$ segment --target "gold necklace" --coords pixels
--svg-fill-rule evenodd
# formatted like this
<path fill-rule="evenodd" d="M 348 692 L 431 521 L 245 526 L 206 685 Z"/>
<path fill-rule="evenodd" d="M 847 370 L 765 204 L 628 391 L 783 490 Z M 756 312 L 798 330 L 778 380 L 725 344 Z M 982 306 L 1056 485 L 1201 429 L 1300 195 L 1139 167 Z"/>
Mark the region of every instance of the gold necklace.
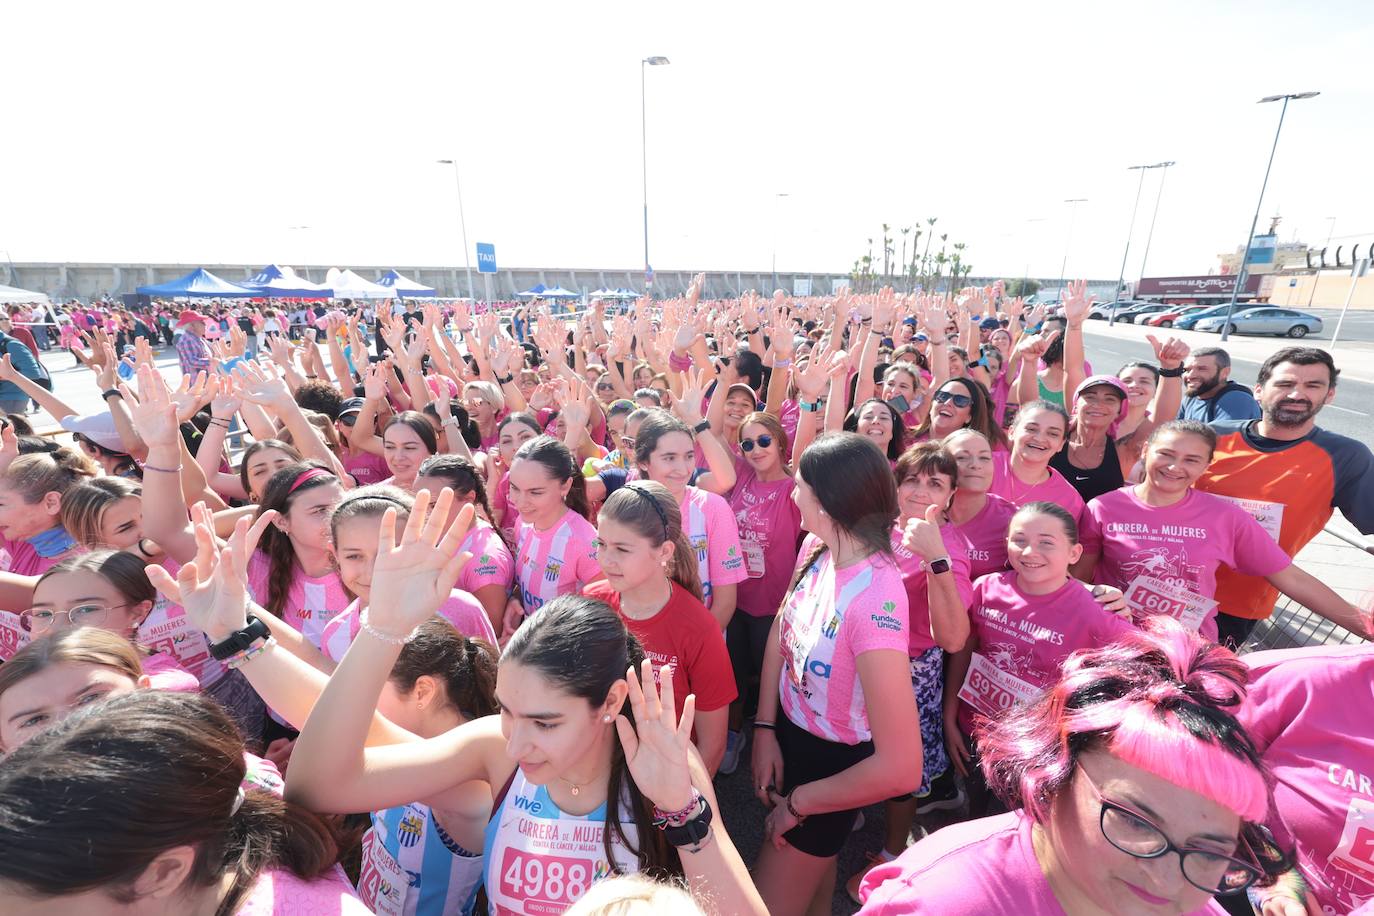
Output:
<path fill-rule="evenodd" d="M 565 783 L 569 786 L 571 794 L 575 797 L 579 796 L 582 787 L 591 783 L 576 783 L 564 777 L 558 777 L 560 781 Z"/>

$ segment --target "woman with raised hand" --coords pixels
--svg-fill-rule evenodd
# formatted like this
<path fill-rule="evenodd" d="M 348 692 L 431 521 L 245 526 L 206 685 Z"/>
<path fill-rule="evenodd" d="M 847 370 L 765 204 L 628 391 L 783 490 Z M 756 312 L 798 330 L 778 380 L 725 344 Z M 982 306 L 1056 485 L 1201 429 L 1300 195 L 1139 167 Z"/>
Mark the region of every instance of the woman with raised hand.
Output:
<path fill-rule="evenodd" d="M 583 594 L 604 601 L 618 612 L 654 664 L 671 667 L 680 706 L 689 694 L 697 698 L 694 743 L 709 773 L 714 775 L 725 752 L 728 710 L 737 693 L 725 644 L 718 624 L 702 603 L 696 560 L 683 532 L 681 511 L 665 487 L 651 481 L 636 481 L 625 485 L 608 499 L 598 514 L 597 558 L 607 581 L 590 584 Z"/>
<path fill-rule="evenodd" d="M 470 911 L 482 871 L 482 834 L 490 814 L 490 789 L 485 783 L 470 783 L 436 802 L 418 801 L 372 813 L 373 828 L 363 837 L 363 862 L 359 893 L 377 912 L 409 912 L 424 916 Z M 265 612 L 250 600 L 244 585 L 246 569 L 257 540 L 271 517 L 240 521 L 224 549 L 218 548 L 200 507 L 196 527 L 198 557 L 180 569 L 175 580 L 158 568 L 151 571 L 160 588 L 184 601 L 188 613 L 216 644 L 238 650 L 227 659 L 291 725 L 303 726 L 328 677 L 293 654 L 288 641 L 300 638 L 277 620 L 264 627 Z M 436 736 L 472 719 L 494 713 L 495 657 L 491 644 L 464 637 L 444 618 L 439 614 L 422 623 L 398 657 L 380 697 L 368 733 L 368 744 L 380 745 Z"/>
<path fill-rule="evenodd" d="M 358 916 L 372 912 L 358 900 L 338 863 L 343 844 L 337 830 L 316 815 L 281 798 L 253 778 L 238 729 L 220 706 L 203 696 L 144 689 L 106 700 L 33 737 L 6 757 L 0 775 L 0 879 L 8 912 L 28 914 L 139 912 L 239 914 L 243 916 L 308 912 Z"/>
<path fill-rule="evenodd" d="M 1236 895 L 1255 883 L 1267 884 L 1290 864 L 1259 830 L 1269 811 L 1268 773 L 1252 741 L 1236 718 L 1245 699 L 1246 667 L 1234 655 L 1167 621 L 1156 621 L 1146 632 L 1132 632 L 1110 646 L 1074 654 L 1043 696 L 990 721 L 979 736 L 983 772 L 1011 812 L 947 827 L 918 842 L 899 858 L 870 872 L 863 885 L 864 913 L 956 914 L 1225 914 L 1214 895 Z"/>
<path fill-rule="evenodd" d="M 1018 507 L 1037 501 L 1053 502 L 1062 506 L 1078 521 L 1081 517 L 1085 503 L 1072 484 L 1050 465 L 1051 459 L 1062 447 L 1067 435 L 1069 416 L 1063 408 L 1049 401 L 1035 400 L 1021 406 L 1011 432 L 1011 452 L 994 451 L 994 475 L 990 492 L 1002 497 Z"/>
<path fill-rule="evenodd" d="M 959 429 L 970 428 L 979 432 L 999 449 L 1004 450 L 1008 447 L 1006 437 L 995 418 L 993 403 L 986 389 L 977 381 L 964 377 L 954 377 L 942 384 L 932 397 L 932 406 L 925 422 L 911 433 L 913 441 L 941 441 Z"/>
<path fill-rule="evenodd" d="M 695 700 L 689 696 L 678 720 L 670 670 L 655 672 L 615 612 L 598 600 L 568 595 L 550 602 L 515 634 L 502 657 L 495 690 L 502 714 L 472 721 L 434 738 L 386 747 L 365 747 L 371 710 L 403 644 L 450 592 L 467 557 L 458 551 L 473 513 L 467 507 L 444 533 L 452 493 L 444 492 L 430 513 L 428 493 L 421 493 L 398 545 L 393 515 L 384 518 L 373 587 L 379 599 L 370 607 L 368 624 L 337 670 L 313 710 L 293 763 L 288 794 L 316 810 L 355 811 L 402 805 L 418 797 L 439 798 L 466 782 L 479 779 L 490 785 L 494 812 L 487 834 L 485 887 L 492 913 L 542 913 L 571 905 L 600 877 L 632 871 L 682 875 L 695 896 L 728 913 L 766 913 L 718 816 L 711 782 L 690 744 Z"/>
<path fill-rule="evenodd" d="M 767 838 L 755 868 L 756 881 L 771 913 L 792 914 L 827 905 L 833 894 L 836 861 L 862 806 L 914 791 L 920 783 L 921 737 L 910 677 L 907 595 L 891 547 L 892 530 L 899 513 L 895 485 L 886 458 L 869 438 L 837 432 L 820 438 L 799 457 L 795 497 L 809 536 L 790 591 L 772 627 L 761 684 L 752 755 L 755 794 L 772 809 L 766 824 Z"/>
<path fill-rule="evenodd" d="M 1246 575 L 1260 576 L 1311 610 L 1346 627 L 1362 627 L 1362 614 L 1315 577 L 1301 569 L 1249 513 L 1230 500 L 1193 487 L 1211 462 L 1217 441 L 1215 430 L 1195 420 L 1173 420 L 1156 426 L 1144 451 L 1145 477 L 1143 482 L 1096 497 L 1083 514 L 1083 555 L 1074 566 L 1074 573 L 1082 579 L 1122 588 L 1137 620 L 1161 613 L 1176 617 L 1209 638 L 1217 638 L 1216 574 L 1222 564 Z"/>

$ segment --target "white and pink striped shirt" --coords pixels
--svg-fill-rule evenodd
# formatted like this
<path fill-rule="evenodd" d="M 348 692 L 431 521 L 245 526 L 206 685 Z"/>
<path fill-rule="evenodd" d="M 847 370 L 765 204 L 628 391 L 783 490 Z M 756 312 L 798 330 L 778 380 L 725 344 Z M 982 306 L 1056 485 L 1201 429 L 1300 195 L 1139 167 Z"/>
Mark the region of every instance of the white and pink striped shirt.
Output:
<path fill-rule="evenodd" d="M 877 555 L 838 571 L 828 550 L 809 565 L 780 610 L 780 645 L 783 661 L 779 684 L 781 706 L 791 722 L 826 741 L 852 745 L 871 740 L 872 736 L 856 665 L 857 656 L 876 650 L 908 651 L 908 600 L 899 569 L 888 559 Z M 802 562 L 813 553 L 817 540 L 811 535 L 801 547 Z"/>
<path fill-rule="evenodd" d="M 740 542 L 737 522 L 728 502 L 717 494 L 692 486 L 687 486 L 680 507 L 682 512 L 684 531 L 697 557 L 699 574 L 703 588 L 705 605 L 709 608 L 712 604 L 714 586 L 736 584 L 745 580 L 748 574 Z"/>
<path fill-rule="evenodd" d="M 449 598 L 438 610 L 438 615 L 448 620 L 462 635 L 476 639 L 481 639 L 495 645 L 496 637 L 488 616 L 480 603 L 465 591 L 454 589 Z M 361 631 L 360 600 L 355 599 L 345 610 L 325 624 L 320 650 L 335 663 L 341 661 L 348 648 Z"/>
<path fill-rule="evenodd" d="M 313 646 L 320 647 L 324 625 L 349 605 L 350 596 L 336 572 L 331 572 L 319 577 L 311 577 L 293 563 L 292 580 L 287 592 L 285 602 L 278 615 L 284 622 L 300 632 Z M 248 568 L 249 590 L 253 601 L 267 609 L 269 590 L 269 561 L 264 553 L 257 550 L 250 559 Z"/>
<path fill-rule="evenodd" d="M 521 598 L 526 615 L 532 615 L 548 601 L 561 595 L 579 593 L 586 584 L 602 576 L 593 545 L 597 531 L 585 518 L 570 509 L 546 531 L 538 531 L 529 522 L 522 522 L 518 529 L 516 565 Z"/>
<path fill-rule="evenodd" d="M 496 530 L 488 524 L 474 524 L 458 550 L 471 553 L 471 559 L 462 570 L 457 585 L 463 591 L 474 594 L 481 588 L 493 585 L 501 585 L 508 593 L 514 580 L 514 560 L 507 545 Z"/>

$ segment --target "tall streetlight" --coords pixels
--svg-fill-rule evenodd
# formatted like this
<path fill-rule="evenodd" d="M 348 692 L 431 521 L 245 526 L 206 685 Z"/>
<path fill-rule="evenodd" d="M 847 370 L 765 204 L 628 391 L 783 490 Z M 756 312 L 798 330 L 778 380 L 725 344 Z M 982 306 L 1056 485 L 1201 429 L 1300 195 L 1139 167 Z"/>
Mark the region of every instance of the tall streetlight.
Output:
<path fill-rule="evenodd" d="M 778 281 L 776 263 L 778 228 L 778 210 L 781 200 L 790 196 L 787 192 L 779 192 L 774 195 L 773 212 L 773 232 L 772 273 L 773 290 L 770 290 L 768 295 L 771 299 L 772 294 L 778 287 Z"/>
<path fill-rule="evenodd" d="M 647 296 L 650 273 L 647 190 L 647 117 L 646 94 L 646 66 L 666 66 L 671 62 L 664 56 L 650 56 L 641 60 L 641 112 L 642 146 L 643 222 L 644 248 L 644 266 Z"/>
<path fill-rule="evenodd" d="M 1146 171 L 1155 168 L 1163 168 L 1172 163 L 1159 163 L 1130 166 L 1127 170 L 1140 170 L 1140 179 L 1130 222 L 1123 259 L 1115 291 L 1113 304 L 1109 313 L 1109 326 L 1114 325 L 1124 283 L 1124 275 L 1125 267 L 1129 253 L 1129 248 L 1134 226 Z"/>
<path fill-rule="evenodd" d="M 1140 275 L 1143 279 L 1145 273 L 1145 267 L 1147 262 L 1162 196 L 1162 192 L 1168 168 L 1176 163 L 1172 161 L 1167 161 L 1162 164 L 1161 180 L 1157 191 L 1157 195 L 1149 231 L 1140 269 Z"/>
<path fill-rule="evenodd" d="M 458 205 L 458 211 L 460 219 L 460 229 L 464 254 L 465 268 L 467 284 L 467 291 L 470 298 L 476 299 L 471 270 L 469 249 L 465 226 L 465 220 L 459 167 L 456 160 L 448 159 L 436 160 L 440 164 L 452 165 L 457 193 Z"/>
<path fill-rule="evenodd" d="M 1317 90 L 1302 93 L 1268 96 L 1260 99 L 1258 103 L 1269 103 L 1282 100 L 1281 112 L 1255 212 L 1240 263 L 1222 327 L 1221 340 L 1225 343 L 1229 338 L 1232 317 L 1241 287 L 1245 282 L 1249 257 L 1264 195 L 1289 101 L 1313 98 L 1320 94 Z"/>
<path fill-rule="evenodd" d="M 1320 276 L 1322 264 L 1320 264 L 1314 273 L 1312 286 L 1306 308 L 1311 309 L 1315 294 L 1318 279 Z M 1334 234 L 1334 225 L 1337 217 L 1333 216 L 1327 218 L 1329 223 L 1327 240 L 1324 244 L 1322 251 L 1322 255 L 1324 260 L 1324 254 L 1330 243 Z"/>
<path fill-rule="evenodd" d="M 1061 265 L 1061 269 L 1058 286 L 1061 297 L 1063 288 L 1064 280 L 1076 214 L 1077 204 L 1088 201 L 1083 198 L 1063 200 L 1070 205 L 1070 217 L 1066 236 L 1064 256 Z"/>

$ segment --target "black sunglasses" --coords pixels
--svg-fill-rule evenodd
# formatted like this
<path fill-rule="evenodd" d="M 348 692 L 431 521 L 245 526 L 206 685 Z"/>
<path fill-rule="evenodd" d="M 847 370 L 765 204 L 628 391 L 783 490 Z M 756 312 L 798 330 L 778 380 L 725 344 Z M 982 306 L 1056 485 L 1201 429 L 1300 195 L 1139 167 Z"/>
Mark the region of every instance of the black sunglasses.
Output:
<path fill-rule="evenodd" d="M 934 398 L 935 402 L 939 403 L 943 403 L 952 401 L 955 407 L 961 409 L 970 407 L 973 402 L 971 397 L 942 390 L 935 393 Z"/>
<path fill-rule="evenodd" d="M 740 447 L 743 452 L 748 453 L 754 449 L 756 444 L 760 448 L 769 448 L 773 443 L 773 438 L 767 434 L 763 434 L 754 439 L 743 438 L 740 442 Z"/>

